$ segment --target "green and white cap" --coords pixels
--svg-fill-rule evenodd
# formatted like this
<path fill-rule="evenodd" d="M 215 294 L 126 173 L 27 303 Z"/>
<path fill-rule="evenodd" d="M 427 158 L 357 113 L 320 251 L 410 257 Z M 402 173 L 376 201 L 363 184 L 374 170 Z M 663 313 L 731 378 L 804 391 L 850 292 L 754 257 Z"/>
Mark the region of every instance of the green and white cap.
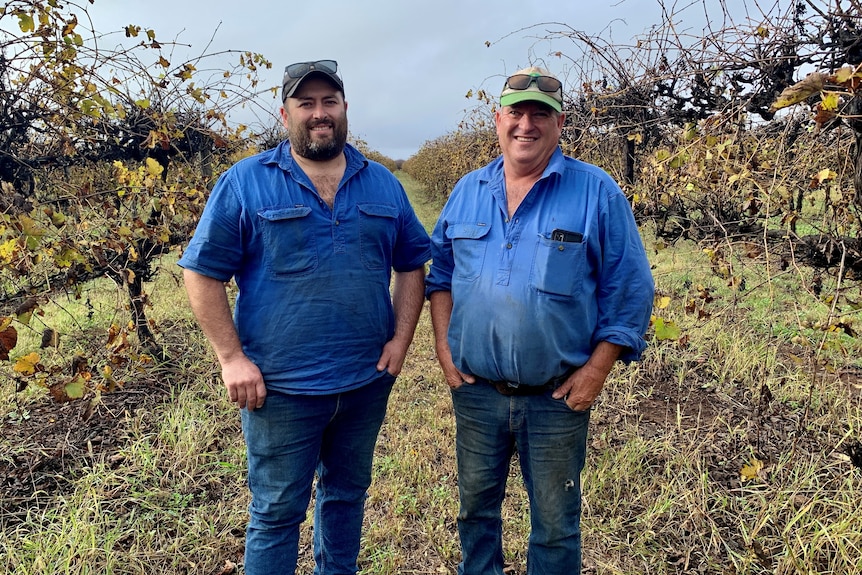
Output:
<path fill-rule="evenodd" d="M 558 112 L 562 112 L 562 104 L 563 100 L 562 89 L 562 85 L 554 92 L 546 92 L 541 90 L 536 81 L 530 82 L 526 88 L 518 90 L 511 88 L 508 78 L 500 97 L 500 106 L 509 106 L 526 101 L 535 101 L 546 104 Z M 547 76 L 556 79 L 551 73 L 540 67 L 533 66 L 518 71 L 512 76 L 524 75 L 536 77 Z"/>

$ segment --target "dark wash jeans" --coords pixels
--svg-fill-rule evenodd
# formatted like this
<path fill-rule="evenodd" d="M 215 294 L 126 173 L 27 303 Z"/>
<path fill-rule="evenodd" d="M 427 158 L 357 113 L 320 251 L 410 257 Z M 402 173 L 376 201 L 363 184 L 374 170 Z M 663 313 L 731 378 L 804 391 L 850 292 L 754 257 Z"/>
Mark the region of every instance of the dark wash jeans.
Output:
<path fill-rule="evenodd" d="M 464 384 L 451 392 L 457 425 L 456 448 L 460 502 L 458 524 L 462 550 L 462 561 L 458 569 L 459 575 L 503 575 L 502 524 L 501 511 L 511 459 L 516 449 L 530 502 L 531 528 L 527 559 L 527 575 L 572 575 L 581 573 L 581 491 L 580 476 L 585 459 L 589 412 L 573 412 L 562 399 L 552 399 L 552 389 L 536 395 L 503 395 L 484 379 L 474 384 Z"/>
<path fill-rule="evenodd" d="M 305 519 L 315 472 L 318 476 L 313 522 L 314 575 L 355 575 L 367 489 L 371 482 L 372 461 L 376 440 L 386 412 L 387 403 L 395 378 L 385 372 L 379 379 L 358 389 L 331 395 L 290 395 L 269 391 L 263 408 L 252 411 L 242 410 L 242 425 L 248 453 L 248 481 L 252 496 L 247 532 L 244 569 L 247 575 L 294 575 L 297 566 L 300 524 Z"/>

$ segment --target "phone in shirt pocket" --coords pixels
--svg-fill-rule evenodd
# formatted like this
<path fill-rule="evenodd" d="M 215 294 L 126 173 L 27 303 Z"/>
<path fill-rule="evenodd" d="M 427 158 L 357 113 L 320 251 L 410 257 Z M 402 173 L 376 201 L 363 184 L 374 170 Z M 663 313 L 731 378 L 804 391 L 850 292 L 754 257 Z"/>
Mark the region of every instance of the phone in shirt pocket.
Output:
<path fill-rule="evenodd" d="M 540 234 L 538 240 L 531 275 L 532 286 L 540 292 L 548 294 L 572 297 L 583 280 L 586 264 L 586 246 L 581 233 L 559 229 L 555 229 L 547 236 Z"/>
<path fill-rule="evenodd" d="M 561 229 L 554 229 L 551 235 L 551 239 L 555 241 L 571 243 L 581 243 L 583 240 L 583 235 L 578 232 L 574 232 Z"/>

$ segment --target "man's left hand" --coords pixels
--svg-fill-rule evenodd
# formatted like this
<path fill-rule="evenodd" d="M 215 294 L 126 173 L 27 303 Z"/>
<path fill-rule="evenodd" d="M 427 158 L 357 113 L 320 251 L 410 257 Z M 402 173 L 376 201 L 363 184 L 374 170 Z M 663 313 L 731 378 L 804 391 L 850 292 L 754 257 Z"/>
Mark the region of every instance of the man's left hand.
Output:
<path fill-rule="evenodd" d="M 396 339 L 392 339 L 385 344 L 380 357 L 377 363 L 377 369 L 380 373 L 385 370 L 392 376 L 398 376 L 401 372 L 406 355 L 409 347 L 409 343 L 406 345 Z"/>
<path fill-rule="evenodd" d="M 559 387 L 552 393 L 555 399 L 565 398 L 566 403 L 573 411 L 586 411 L 592 406 L 603 387 L 607 373 L 594 368 L 587 364 L 578 369 Z"/>

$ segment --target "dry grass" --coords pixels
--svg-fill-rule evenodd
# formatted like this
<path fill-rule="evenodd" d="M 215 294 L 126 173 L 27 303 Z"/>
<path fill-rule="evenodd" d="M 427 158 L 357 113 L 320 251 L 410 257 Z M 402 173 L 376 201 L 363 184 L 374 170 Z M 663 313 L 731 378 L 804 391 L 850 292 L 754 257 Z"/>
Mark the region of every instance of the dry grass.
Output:
<path fill-rule="evenodd" d="M 585 478 L 584 543 L 586 572 L 596 574 L 838 574 L 862 572 L 862 472 L 845 453 L 862 439 L 859 344 L 854 337 L 810 327 L 828 317 L 829 304 L 806 292 L 795 293 L 790 283 L 758 275 L 762 262 L 739 260 L 749 289 L 733 290 L 711 272 L 702 252 L 685 244 L 655 252 L 647 235 L 659 291 L 669 299 L 655 313 L 681 327 L 681 340 L 653 341 L 642 364 L 617 366 L 594 412 Z M 212 355 L 192 322 L 174 269 L 151 287 L 153 317 L 174 363 L 140 370 L 119 393 L 103 395 L 94 413 L 84 419 L 81 402 L 56 406 L 37 389 L 16 394 L 11 382 L 2 383 L 0 458 L 0 571 L 12 574 L 68 574 L 225 573 L 241 562 L 248 495 L 244 481 L 244 450 L 237 413 L 224 398 Z M 362 574 L 454 574 L 459 557 L 453 416 L 448 391 L 437 366 L 427 310 L 392 398 L 380 438 L 368 502 L 361 563 Z M 529 512 L 515 463 L 504 508 L 506 557 L 511 575 L 524 575 Z M 80 347 L 111 318 L 97 315 L 92 325 L 64 328 L 80 335 Z M 308 524 L 301 541 L 301 574 L 311 573 Z M 439 206 L 417 202 L 417 209 L 429 228 Z M 90 298 L 116 298 L 109 285 Z"/>

